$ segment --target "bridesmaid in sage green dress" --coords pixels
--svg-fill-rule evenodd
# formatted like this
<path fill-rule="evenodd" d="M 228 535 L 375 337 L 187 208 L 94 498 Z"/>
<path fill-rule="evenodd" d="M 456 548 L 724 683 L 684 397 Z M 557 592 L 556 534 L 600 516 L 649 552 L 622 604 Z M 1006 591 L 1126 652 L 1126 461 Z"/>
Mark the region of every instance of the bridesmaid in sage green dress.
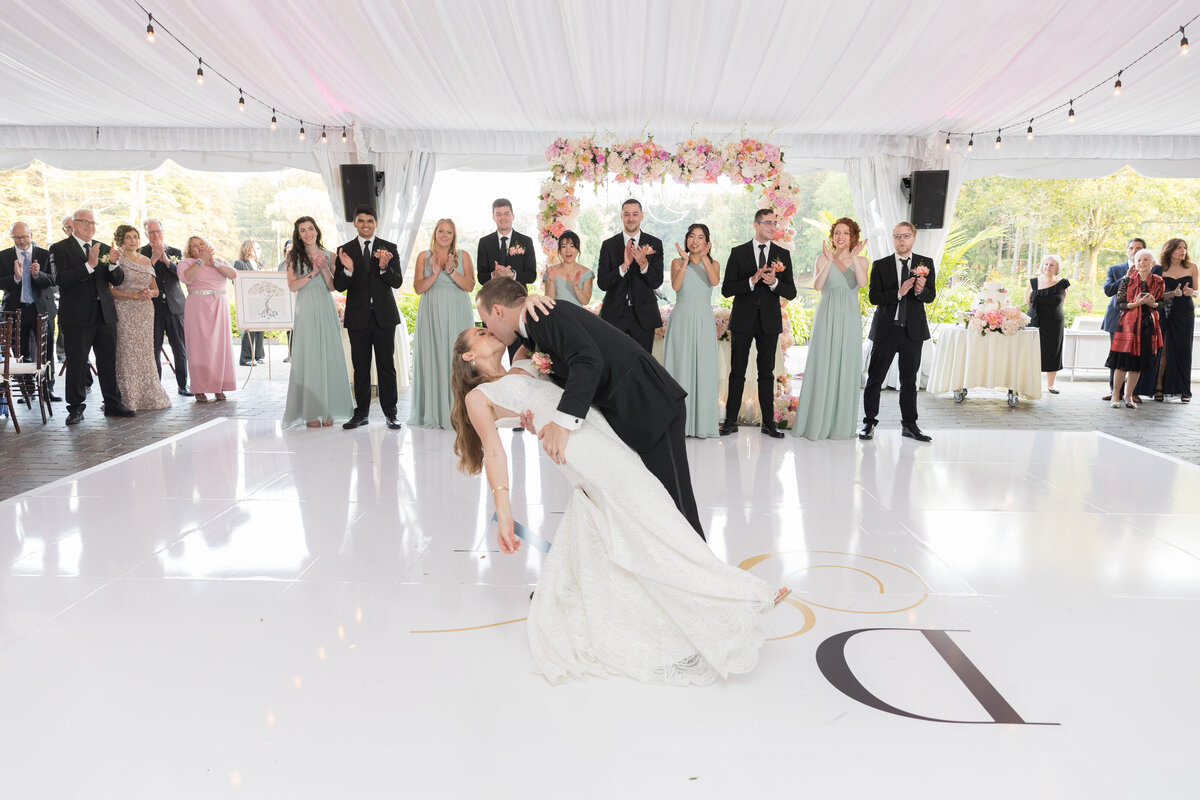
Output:
<path fill-rule="evenodd" d="M 831 227 L 830 242 L 823 242 L 823 253 L 817 257 L 813 288 L 822 293 L 814 319 L 792 435 L 811 439 L 849 439 L 854 437 L 861 391 L 862 353 L 862 324 L 858 290 L 868 282 L 868 259 L 858 254 L 866 245 L 866 239 L 860 241 L 860 228 L 854 220 L 842 217 Z"/>
<path fill-rule="evenodd" d="M 713 287 L 720 281 L 720 263 L 710 258 L 711 244 L 708 227 L 702 224 L 691 224 L 685 238 L 686 252 L 676 244 L 680 256 L 672 261 L 670 271 L 672 287 L 678 295 L 666 327 L 663 354 L 663 366 L 687 392 L 685 435 L 702 438 L 719 437 L 719 373 L 715 318 L 711 303 Z"/>
<path fill-rule="evenodd" d="M 575 232 L 567 230 L 558 238 L 558 253 L 561 259 L 560 263 L 546 266 L 543 279 L 544 292 L 547 297 L 585 307 L 591 300 L 595 273 L 579 264 L 580 240 Z"/>
<path fill-rule="evenodd" d="M 334 255 L 323 248 L 321 233 L 312 217 L 304 216 L 295 221 L 291 250 L 287 262 L 287 278 L 289 289 L 296 294 L 296 308 L 288 390 L 283 422 L 285 428 L 304 422 L 309 427 L 327 427 L 350 419 L 353 409 L 340 325 L 332 296 L 333 284 Z"/>
<path fill-rule="evenodd" d="M 475 284 L 474 268 L 468 253 L 457 249 L 456 225 L 449 219 L 440 219 L 435 226 L 429 250 L 419 255 L 416 264 L 414 290 L 420 297 L 417 318 L 413 362 L 412 403 L 409 424 L 418 427 L 450 429 L 450 377 L 452 353 L 455 340 L 462 331 L 475 325 L 469 293 Z"/>

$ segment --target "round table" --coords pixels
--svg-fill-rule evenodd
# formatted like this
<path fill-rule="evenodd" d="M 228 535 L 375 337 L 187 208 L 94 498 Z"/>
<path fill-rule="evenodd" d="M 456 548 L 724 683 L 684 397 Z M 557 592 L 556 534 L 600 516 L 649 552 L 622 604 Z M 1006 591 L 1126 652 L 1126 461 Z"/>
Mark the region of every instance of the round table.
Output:
<path fill-rule="evenodd" d="M 962 402 L 970 388 L 1007 389 L 1009 406 L 1017 406 L 1019 397 L 1040 400 L 1042 394 L 1039 330 L 1028 328 L 1011 335 L 994 332 L 983 335 L 969 332 L 964 326 L 941 331 L 935 350 L 926 390 L 931 393 L 953 392 L 956 402 Z"/>

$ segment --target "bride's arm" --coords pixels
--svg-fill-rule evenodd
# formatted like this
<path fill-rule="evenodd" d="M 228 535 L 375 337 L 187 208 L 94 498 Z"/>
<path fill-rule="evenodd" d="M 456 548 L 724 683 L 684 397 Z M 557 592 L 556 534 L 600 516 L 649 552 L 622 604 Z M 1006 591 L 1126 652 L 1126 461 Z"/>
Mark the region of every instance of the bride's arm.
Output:
<path fill-rule="evenodd" d="M 510 497 L 507 458 L 496 425 L 496 416 L 494 408 L 482 391 L 472 390 L 465 399 L 469 418 L 481 442 L 484 454 L 484 470 L 493 498 L 498 521 L 498 544 L 503 553 L 516 553 L 520 546 L 520 541 L 515 537 Z"/>

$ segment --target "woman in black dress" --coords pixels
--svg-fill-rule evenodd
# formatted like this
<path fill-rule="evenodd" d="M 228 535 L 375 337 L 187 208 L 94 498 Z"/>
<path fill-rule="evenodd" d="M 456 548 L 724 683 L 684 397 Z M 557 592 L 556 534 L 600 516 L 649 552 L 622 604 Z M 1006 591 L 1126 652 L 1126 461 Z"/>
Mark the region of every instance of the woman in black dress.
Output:
<path fill-rule="evenodd" d="M 1119 408 L 1123 392 L 1125 408 L 1136 409 L 1133 397 L 1139 375 L 1152 369 L 1162 344 L 1159 316 L 1164 289 L 1164 281 L 1161 277 L 1152 273 L 1156 256 L 1147 248 L 1135 253 L 1132 266 L 1118 285 L 1115 297 L 1120 312 L 1109 355 L 1105 366 L 1114 370 L 1112 408 Z"/>
<path fill-rule="evenodd" d="M 1195 317 L 1194 297 L 1200 281 L 1197 265 L 1188 259 L 1187 244 L 1182 238 L 1172 238 L 1165 243 L 1160 254 L 1164 284 L 1164 308 L 1162 314 L 1162 331 L 1164 342 L 1153 399 L 1161 403 L 1166 395 L 1179 395 L 1182 403 L 1189 403 L 1191 398 L 1190 379 L 1192 364 L 1192 351 Z"/>
<path fill-rule="evenodd" d="M 1062 359 L 1065 321 L 1064 312 L 1065 297 L 1070 285 L 1069 280 L 1059 277 L 1061 263 L 1058 256 L 1049 254 L 1042 259 L 1039 277 L 1031 277 L 1026 292 L 1026 301 L 1029 309 L 1030 325 L 1038 327 L 1041 350 L 1041 371 L 1046 373 L 1048 393 L 1059 394 L 1054 385 L 1057 372 L 1063 368 Z"/>

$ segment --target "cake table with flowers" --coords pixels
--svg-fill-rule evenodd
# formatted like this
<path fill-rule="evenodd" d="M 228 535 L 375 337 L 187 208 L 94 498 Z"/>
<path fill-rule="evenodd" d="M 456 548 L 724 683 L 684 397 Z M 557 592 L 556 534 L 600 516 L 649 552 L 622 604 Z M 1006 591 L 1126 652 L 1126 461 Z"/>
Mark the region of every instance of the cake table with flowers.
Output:
<path fill-rule="evenodd" d="M 962 402 L 970 388 L 996 389 L 1006 391 L 1009 405 L 1015 407 L 1021 397 L 1039 400 L 1041 396 L 1040 345 L 1038 330 L 1026 328 L 1029 318 L 1012 305 L 1006 290 L 998 283 L 985 283 L 965 317 L 964 325 L 942 330 L 934 350 L 934 360 L 926 388 L 929 393 L 953 392 L 955 401 Z"/>

